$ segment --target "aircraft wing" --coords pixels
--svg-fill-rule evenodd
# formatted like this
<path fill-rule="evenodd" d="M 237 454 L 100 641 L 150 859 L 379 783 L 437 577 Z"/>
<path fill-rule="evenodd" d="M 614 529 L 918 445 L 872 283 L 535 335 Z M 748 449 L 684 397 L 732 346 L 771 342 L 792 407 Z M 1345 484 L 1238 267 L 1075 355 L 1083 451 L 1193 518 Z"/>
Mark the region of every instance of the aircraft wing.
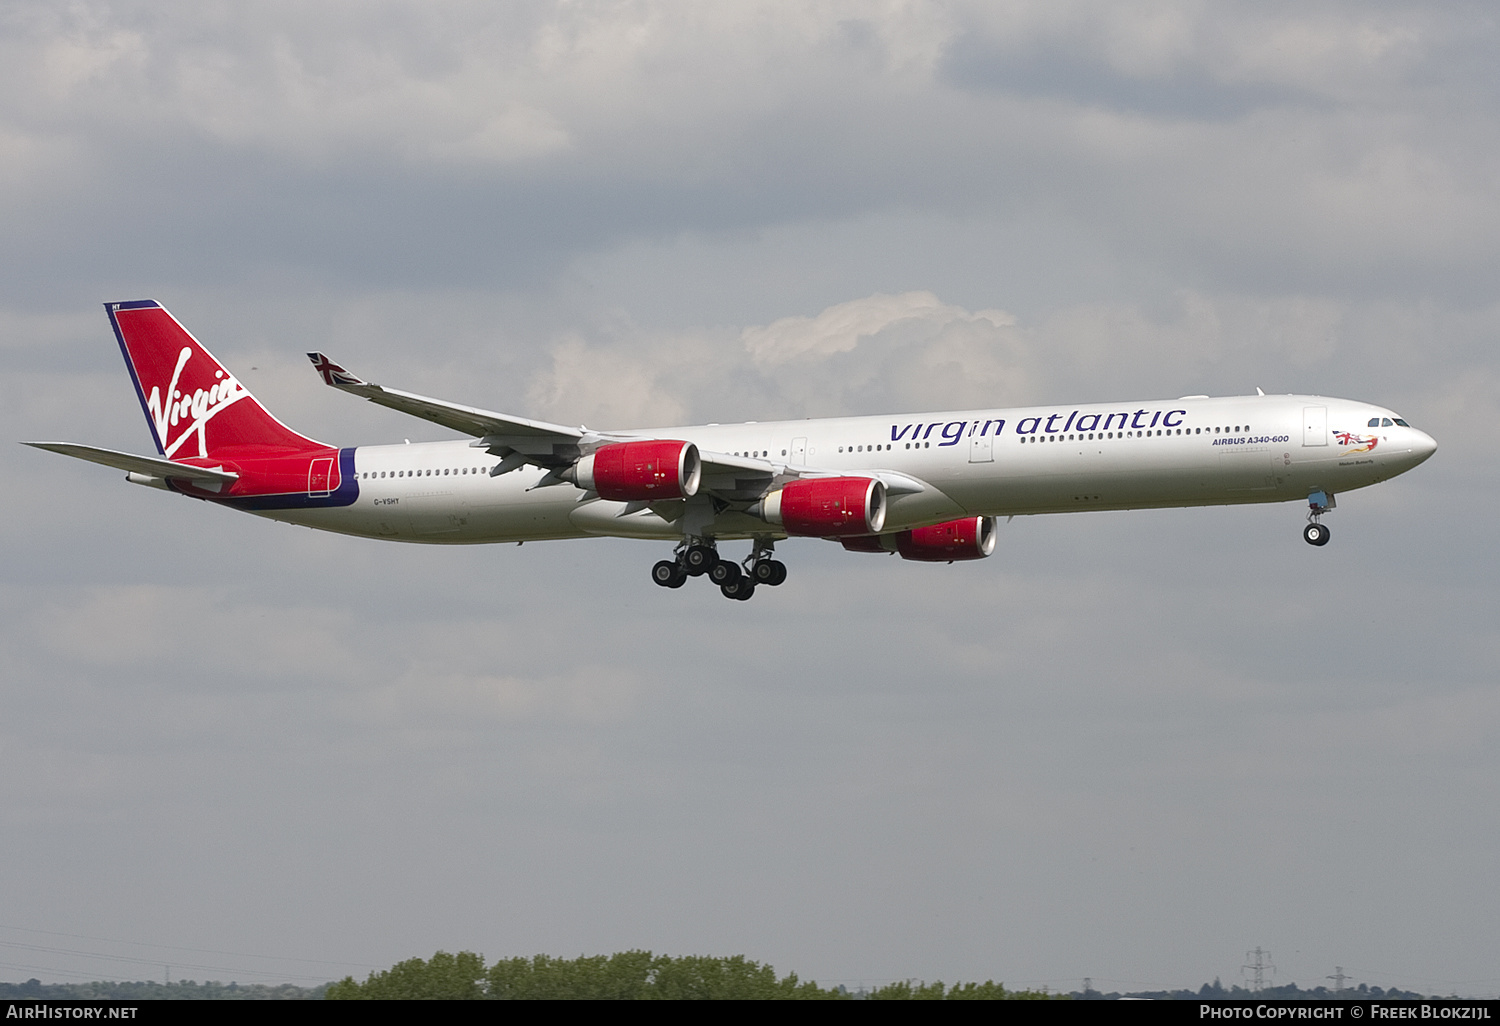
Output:
<path fill-rule="evenodd" d="M 702 479 L 699 490 L 729 501 L 753 501 L 762 497 L 772 487 L 778 476 L 786 474 L 786 469 L 765 459 L 742 457 L 700 449 L 699 454 L 702 466 Z"/>
<path fill-rule="evenodd" d="M 381 386 L 364 380 L 331 361 L 324 353 L 311 352 L 308 357 L 328 385 L 396 410 L 478 438 L 476 445 L 503 459 L 492 473 L 499 474 L 530 464 L 556 470 L 576 460 L 582 450 L 581 443 L 587 434 L 585 430 L 493 412 Z"/>
<path fill-rule="evenodd" d="M 22 442 L 29 446 L 85 460 L 128 472 L 158 478 L 169 478 L 224 485 L 238 480 L 239 475 L 233 472 L 197 467 L 179 463 L 163 458 L 137 455 L 73 443 L 51 442 Z"/>
<path fill-rule="evenodd" d="M 848 476 L 851 471 L 775 463 L 765 459 L 739 457 L 717 452 L 700 450 L 702 465 L 702 489 L 723 499 L 734 501 L 754 501 L 772 490 L 798 478 Z M 872 470 L 855 475 L 873 477 L 881 480 L 890 495 L 914 494 L 929 490 L 930 486 L 919 479 L 895 471 Z"/>
<path fill-rule="evenodd" d="M 613 441 L 630 441 L 642 437 L 637 432 L 624 435 L 601 433 L 487 411 L 377 385 L 359 378 L 321 353 L 313 352 L 306 355 L 328 385 L 370 401 L 478 438 L 474 445 L 502 459 L 491 474 L 504 474 L 528 464 L 555 471 L 542 483 L 559 485 L 564 480 L 555 474 L 589 451 Z M 836 476 L 843 472 L 798 466 L 700 449 L 704 491 L 728 501 L 755 501 L 780 484 L 799 477 Z M 925 487 L 920 481 L 891 471 L 870 474 L 883 480 L 890 491 L 896 494 L 919 492 Z"/>
<path fill-rule="evenodd" d="M 579 429 L 492 412 L 385 387 L 365 381 L 330 360 L 325 354 L 315 352 L 306 354 L 328 385 L 365 398 L 370 401 L 441 425 L 462 433 L 480 437 L 493 436 L 581 438 L 586 432 Z"/>

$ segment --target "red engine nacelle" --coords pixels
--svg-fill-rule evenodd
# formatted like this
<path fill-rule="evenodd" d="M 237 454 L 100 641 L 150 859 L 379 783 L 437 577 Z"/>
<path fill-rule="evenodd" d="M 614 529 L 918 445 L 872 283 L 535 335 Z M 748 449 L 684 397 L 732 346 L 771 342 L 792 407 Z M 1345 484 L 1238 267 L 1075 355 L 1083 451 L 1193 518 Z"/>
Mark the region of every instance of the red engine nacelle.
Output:
<path fill-rule="evenodd" d="M 996 531 L 993 517 L 969 517 L 899 533 L 897 545 L 898 550 L 903 559 L 934 562 L 980 559 L 992 554 L 996 546 Z"/>
<path fill-rule="evenodd" d="M 751 511 L 773 524 L 783 527 L 789 535 L 823 537 L 878 534 L 884 523 L 886 511 L 885 487 L 879 480 L 861 477 L 840 477 L 836 478 L 811 478 L 794 481 L 769 495 Z"/>
<path fill-rule="evenodd" d="M 933 562 L 947 562 L 985 558 L 993 553 L 996 545 L 996 533 L 993 517 L 971 517 L 890 534 L 845 538 L 840 541 L 848 551 L 883 553 L 897 552 L 904 559 Z"/>
<path fill-rule="evenodd" d="M 701 479 L 701 461 L 695 444 L 674 440 L 649 440 L 605 445 L 577 462 L 567 477 L 580 487 L 597 492 L 602 498 L 617 501 L 649 501 L 690 497 L 696 493 Z"/>
<path fill-rule="evenodd" d="M 892 534 L 849 537 L 840 539 L 841 544 L 847 551 L 883 554 L 894 554 L 897 550 L 897 534 Z"/>

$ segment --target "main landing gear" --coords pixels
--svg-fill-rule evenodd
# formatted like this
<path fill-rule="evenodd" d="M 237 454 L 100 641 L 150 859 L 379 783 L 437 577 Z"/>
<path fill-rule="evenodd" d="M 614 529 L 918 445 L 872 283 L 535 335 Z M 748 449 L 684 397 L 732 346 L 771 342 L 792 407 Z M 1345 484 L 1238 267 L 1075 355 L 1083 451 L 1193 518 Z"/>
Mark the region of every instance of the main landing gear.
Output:
<path fill-rule="evenodd" d="M 742 563 L 720 558 L 714 545 L 700 541 L 680 546 L 674 560 L 661 560 L 652 567 L 652 580 L 661 587 L 680 588 L 690 576 L 707 576 L 727 598 L 743 601 L 750 599 L 758 585 L 777 586 L 786 580 L 787 570 L 783 563 L 773 558 L 773 543 L 757 539 L 751 553 Z"/>
<path fill-rule="evenodd" d="M 1320 517 L 1336 506 L 1332 496 L 1319 490 L 1310 494 L 1308 500 L 1309 504 L 1308 523 L 1302 532 L 1306 542 L 1312 545 L 1322 547 L 1330 541 L 1331 530 L 1320 522 Z"/>

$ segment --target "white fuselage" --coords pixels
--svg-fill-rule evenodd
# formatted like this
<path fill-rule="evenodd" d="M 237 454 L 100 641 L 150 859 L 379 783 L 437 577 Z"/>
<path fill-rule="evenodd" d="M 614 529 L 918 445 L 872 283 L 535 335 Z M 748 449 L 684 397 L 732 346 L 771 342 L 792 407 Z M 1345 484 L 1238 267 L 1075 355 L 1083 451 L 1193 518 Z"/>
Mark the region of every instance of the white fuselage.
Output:
<path fill-rule="evenodd" d="M 1339 493 L 1381 482 L 1414 467 L 1436 451 L 1435 441 L 1418 429 L 1395 425 L 1393 411 L 1364 403 L 1318 396 L 1255 396 L 1161 401 L 699 426 L 640 431 L 640 437 L 690 440 L 702 449 L 804 470 L 885 478 L 890 492 L 886 532 L 962 517 L 1305 500 L 1313 492 Z M 682 538 L 681 526 L 649 509 L 631 510 L 566 484 L 536 487 L 545 472 L 530 466 L 490 477 L 498 459 L 467 441 L 360 447 L 353 451 L 359 498 L 346 507 L 262 511 L 263 516 L 341 533 L 425 543 L 480 543 L 616 535 L 665 539 Z M 780 531 L 742 509 L 719 509 L 710 532 L 715 538 L 782 536 Z"/>

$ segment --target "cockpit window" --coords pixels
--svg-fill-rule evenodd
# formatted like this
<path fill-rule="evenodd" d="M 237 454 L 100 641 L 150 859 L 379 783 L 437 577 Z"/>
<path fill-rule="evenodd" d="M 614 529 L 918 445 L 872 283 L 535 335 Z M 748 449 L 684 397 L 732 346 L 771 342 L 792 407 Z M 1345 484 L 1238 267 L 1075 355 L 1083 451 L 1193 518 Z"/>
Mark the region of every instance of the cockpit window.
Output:
<path fill-rule="evenodd" d="M 1378 427 L 1380 423 L 1380 417 L 1372 417 L 1367 424 L 1368 427 Z"/>
<path fill-rule="evenodd" d="M 1383 418 L 1382 421 L 1381 426 L 1389 427 L 1393 425 L 1393 421 L 1389 418 Z"/>
<path fill-rule="evenodd" d="M 1403 419 L 1399 418 L 1395 418 L 1394 425 L 1405 427 L 1410 427 L 1409 423 Z"/>

